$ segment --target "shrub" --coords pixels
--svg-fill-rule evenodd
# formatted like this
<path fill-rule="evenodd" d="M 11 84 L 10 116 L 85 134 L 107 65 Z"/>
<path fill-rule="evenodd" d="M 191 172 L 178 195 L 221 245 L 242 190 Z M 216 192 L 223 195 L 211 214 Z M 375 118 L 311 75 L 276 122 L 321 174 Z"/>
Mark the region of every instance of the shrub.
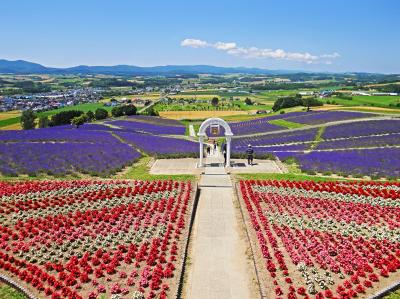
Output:
<path fill-rule="evenodd" d="M 102 108 L 97 108 L 95 112 L 95 116 L 96 120 L 100 120 L 105 119 L 108 117 L 108 113 L 107 110 L 106 110 Z"/>
<path fill-rule="evenodd" d="M 49 126 L 49 120 L 47 116 L 41 116 L 39 119 L 39 120 L 38 124 L 39 128 L 45 128 Z"/>
<path fill-rule="evenodd" d="M 64 111 L 54 114 L 51 118 L 51 122 L 50 120 L 49 126 L 56 126 L 70 124 L 73 118 L 81 116 L 85 112 L 78 110 L 67 110 L 69 111 Z"/>
<path fill-rule="evenodd" d="M 34 129 L 35 127 L 35 120 L 37 116 L 36 115 L 32 110 L 26 110 L 22 112 L 21 119 L 21 125 L 24 130 Z"/>

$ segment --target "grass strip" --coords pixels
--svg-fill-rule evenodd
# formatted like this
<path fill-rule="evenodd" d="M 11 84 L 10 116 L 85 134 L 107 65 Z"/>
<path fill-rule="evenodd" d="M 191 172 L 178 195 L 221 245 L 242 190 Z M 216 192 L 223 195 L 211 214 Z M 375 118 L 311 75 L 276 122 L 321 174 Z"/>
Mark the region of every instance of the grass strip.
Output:
<path fill-rule="evenodd" d="M 303 127 L 306 125 L 302 124 L 293 122 L 282 119 L 278 119 L 274 120 L 270 120 L 269 123 L 272 124 L 288 128 L 289 129 L 294 129 Z"/>

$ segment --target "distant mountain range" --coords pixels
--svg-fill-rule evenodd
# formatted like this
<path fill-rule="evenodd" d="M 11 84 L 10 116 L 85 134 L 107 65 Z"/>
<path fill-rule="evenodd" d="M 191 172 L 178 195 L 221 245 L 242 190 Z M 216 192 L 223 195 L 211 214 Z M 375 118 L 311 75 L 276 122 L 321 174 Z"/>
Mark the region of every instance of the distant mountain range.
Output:
<path fill-rule="evenodd" d="M 117 75 L 149 75 L 166 75 L 170 76 L 177 75 L 214 74 L 270 74 L 284 74 L 295 73 L 299 71 L 269 70 L 257 68 L 235 67 L 221 67 L 206 65 L 172 65 L 148 67 L 143 67 L 127 65 L 103 66 L 89 66 L 83 65 L 66 68 L 58 68 L 46 67 L 42 65 L 22 60 L 11 61 L 2 59 L 0 59 L 0 73 L 7 74 L 94 74 Z"/>

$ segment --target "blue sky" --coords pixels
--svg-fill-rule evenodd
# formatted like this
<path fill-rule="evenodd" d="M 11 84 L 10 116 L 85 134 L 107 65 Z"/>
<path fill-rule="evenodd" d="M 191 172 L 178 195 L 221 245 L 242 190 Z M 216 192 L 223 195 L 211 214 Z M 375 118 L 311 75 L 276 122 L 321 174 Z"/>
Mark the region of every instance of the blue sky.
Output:
<path fill-rule="evenodd" d="M 111 0 L 0 0 L 0 59 L 22 59 L 37 62 L 47 66 L 102 65 L 127 64 L 143 66 L 174 64 L 206 64 L 222 66 L 242 66 L 283 69 L 330 71 L 358 71 L 400 73 L 400 1 L 394 0 L 251 0 L 242 1 L 230 0 Z"/>

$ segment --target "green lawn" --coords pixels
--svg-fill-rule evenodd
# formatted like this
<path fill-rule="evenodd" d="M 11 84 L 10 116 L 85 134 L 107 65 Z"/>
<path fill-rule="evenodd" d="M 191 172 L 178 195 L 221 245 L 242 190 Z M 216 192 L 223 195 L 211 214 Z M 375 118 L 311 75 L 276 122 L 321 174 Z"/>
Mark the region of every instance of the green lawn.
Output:
<path fill-rule="evenodd" d="M 286 120 L 280 119 L 276 119 L 278 120 L 270 120 L 269 123 L 288 128 L 288 129 L 292 129 L 304 127 L 304 124 L 303 124 L 292 122 Z"/>
<path fill-rule="evenodd" d="M 0 128 L 3 127 L 18 123 L 20 122 L 20 117 L 18 116 L 19 117 L 14 117 L 6 119 L 0 120 Z"/>
<path fill-rule="evenodd" d="M 57 109 L 41 112 L 38 113 L 38 116 L 51 116 L 59 112 L 73 110 L 80 110 L 86 113 L 86 112 L 91 111 L 95 112 L 96 109 L 101 108 L 102 108 L 110 112 L 112 109 L 112 107 L 109 107 L 103 106 L 103 103 L 86 103 L 84 104 L 80 104 L 72 106 L 65 107 Z"/>
<path fill-rule="evenodd" d="M 398 290 L 384 297 L 384 299 L 400 299 L 400 290 Z"/>
<path fill-rule="evenodd" d="M 25 299 L 27 298 L 24 294 L 13 288 L 5 284 L 1 283 L 0 284 L 0 298 L 9 299 Z"/>
<path fill-rule="evenodd" d="M 149 163 L 152 158 L 147 156 L 144 156 L 126 170 L 123 174 L 116 175 L 114 178 L 123 179 L 149 180 L 177 180 L 186 181 L 190 180 L 194 181 L 197 177 L 193 175 L 153 175 L 149 173 Z"/>

